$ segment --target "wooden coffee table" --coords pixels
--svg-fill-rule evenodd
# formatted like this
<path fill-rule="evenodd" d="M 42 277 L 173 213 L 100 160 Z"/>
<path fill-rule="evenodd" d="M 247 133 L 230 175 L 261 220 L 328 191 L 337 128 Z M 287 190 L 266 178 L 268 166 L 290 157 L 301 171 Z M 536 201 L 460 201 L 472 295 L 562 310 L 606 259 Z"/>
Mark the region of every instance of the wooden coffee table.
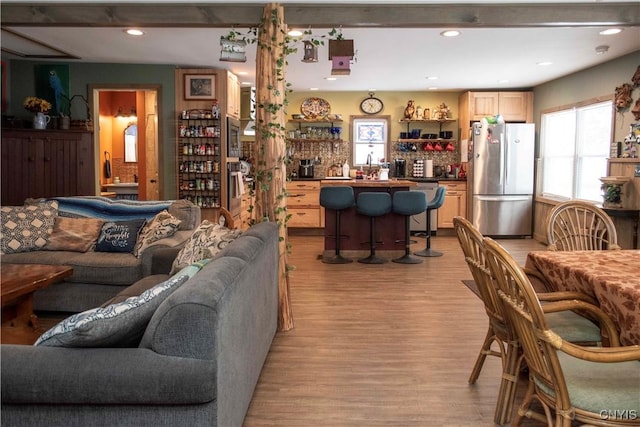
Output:
<path fill-rule="evenodd" d="M 38 329 L 38 318 L 33 312 L 33 292 L 59 282 L 72 275 L 73 271 L 71 267 L 65 266 L 33 264 L 9 264 L 3 263 L 0 267 L 0 280 L 2 315 L 2 321 L 0 341 L 4 344 L 8 343 L 15 344 L 33 344 L 44 331 Z"/>

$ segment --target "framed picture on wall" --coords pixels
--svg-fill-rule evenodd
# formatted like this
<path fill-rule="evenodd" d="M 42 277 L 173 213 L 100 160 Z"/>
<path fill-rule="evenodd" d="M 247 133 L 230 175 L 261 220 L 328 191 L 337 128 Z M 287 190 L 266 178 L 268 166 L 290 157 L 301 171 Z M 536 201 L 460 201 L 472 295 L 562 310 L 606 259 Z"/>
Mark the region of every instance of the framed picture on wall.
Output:
<path fill-rule="evenodd" d="M 215 74 L 208 75 L 186 74 L 184 77 L 184 96 L 185 100 L 210 100 L 215 99 Z"/>

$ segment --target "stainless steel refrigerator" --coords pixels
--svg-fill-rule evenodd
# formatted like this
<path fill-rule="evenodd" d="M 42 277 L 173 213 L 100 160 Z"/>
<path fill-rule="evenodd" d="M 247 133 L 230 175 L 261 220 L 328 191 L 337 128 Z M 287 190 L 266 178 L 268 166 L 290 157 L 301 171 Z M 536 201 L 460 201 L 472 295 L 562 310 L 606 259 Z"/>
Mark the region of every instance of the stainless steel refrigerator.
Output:
<path fill-rule="evenodd" d="M 532 231 L 533 188 L 534 184 L 534 157 L 535 129 L 534 124 L 497 124 L 475 123 L 473 128 L 472 187 L 472 222 L 486 236 L 531 236 Z"/>

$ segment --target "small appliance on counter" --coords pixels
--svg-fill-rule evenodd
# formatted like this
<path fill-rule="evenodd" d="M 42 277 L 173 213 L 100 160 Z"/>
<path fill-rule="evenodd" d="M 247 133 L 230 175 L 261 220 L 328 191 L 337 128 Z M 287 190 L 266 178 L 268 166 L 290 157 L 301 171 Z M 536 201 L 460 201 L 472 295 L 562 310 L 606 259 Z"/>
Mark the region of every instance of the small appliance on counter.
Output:
<path fill-rule="evenodd" d="M 312 159 L 301 159 L 300 162 L 298 174 L 298 178 L 314 178 L 314 160 Z"/>
<path fill-rule="evenodd" d="M 404 178 L 406 175 L 406 160 L 404 159 L 395 159 L 394 162 L 394 176 L 397 178 Z"/>

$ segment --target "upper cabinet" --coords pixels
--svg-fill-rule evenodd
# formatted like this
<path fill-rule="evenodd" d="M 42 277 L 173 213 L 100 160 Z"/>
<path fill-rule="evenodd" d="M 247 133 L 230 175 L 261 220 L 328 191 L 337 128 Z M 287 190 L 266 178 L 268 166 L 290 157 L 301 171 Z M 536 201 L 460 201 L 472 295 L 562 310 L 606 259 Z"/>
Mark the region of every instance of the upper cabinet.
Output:
<path fill-rule="evenodd" d="M 533 122 L 533 92 L 527 91 L 491 92 L 473 92 L 469 91 L 461 94 L 459 100 L 460 127 L 460 139 L 469 139 L 469 132 L 471 122 L 479 121 L 488 116 L 502 115 L 505 121 L 510 122 Z"/>
<path fill-rule="evenodd" d="M 227 72 L 227 115 L 235 118 L 240 119 L 241 103 L 241 94 L 240 83 L 237 76 L 230 72 Z"/>

